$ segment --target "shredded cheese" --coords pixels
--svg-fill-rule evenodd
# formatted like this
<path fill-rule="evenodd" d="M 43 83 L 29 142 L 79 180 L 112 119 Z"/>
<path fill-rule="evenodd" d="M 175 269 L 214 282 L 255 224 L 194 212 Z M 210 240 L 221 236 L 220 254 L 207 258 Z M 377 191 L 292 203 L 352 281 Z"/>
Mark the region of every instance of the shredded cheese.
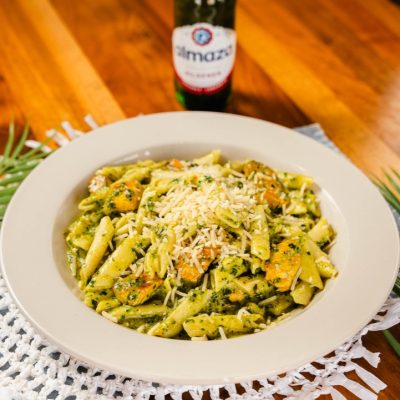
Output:
<path fill-rule="evenodd" d="M 292 282 L 290 289 L 290 291 L 293 291 L 294 290 L 300 275 L 302 271 L 302 268 L 300 267 L 297 272 Z"/>
<path fill-rule="evenodd" d="M 163 304 L 164 305 L 166 306 L 167 305 L 172 292 L 172 290 L 170 290 L 165 297 Z"/>
<path fill-rule="evenodd" d="M 175 288 L 174 286 L 171 292 L 170 299 L 171 297 L 171 302 L 174 303 L 175 303 L 175 296 L 177 289 L 176 285 Z"/>
<path fill-rule="evenodd" d="M 243 174 L 238 173 L 223 177 L 219 169 L 214 166 L 199 166 L 183 172 L 182 177 L 186 173 L 199 172 L 199 184 L 196 186 L 185 184 L 175 186 L 154 202 L 154 215 L 150 218 L 144 217 L 143 222 L 143 235 L 157 227 L 173 227 L 176 239 L 171 254 L 170 267 L 168 271 L 169 277 L 173 273 L 174 266 L 182 259 L 195 267 L 201 275 L 205 272 L 202 266 L 203 249 L 208 248 L 212 259 L 216 256 L 216 249 L 221 250 L 221 258 L 230 255 L 235 255 L 249 260 L 250 255 L 246 254 L 247 242 L 253 238 L 248 230 L 255 217 L 254 209 L 257 203 L 256 197 L 260 190 L 254 183 L 245 178 Z M 229 236 L 224 228 L 220 227 L 215 223 L 216 217 L 215 211 L 218 206 L 230 211 L 245 227 L 240 249 L 229 242 Z"/>
<path fill-rule="evenodd" d="M 260 306 L 263 306 L 269 304 L 273 302 L 277 299 L 277 296 L 272 296 L 268 298 L 263 300 L 260 302 L 259 303 Z"/>
<path fill-rule="evenodd" d="M 205 273 L 202 285 L 202 291 L 205 291 L 207 288 L 208 280 L 208 276 L 210 275 L 206 274 Z"/>
<path fill-rule="evenodd" d="M 137 270 L 135 274 L 136 277 L 138 277 L 143 273 L 144 269 L 144 265 L 142 264 L 138 266 L 137 265 Z"/>
<path fill-rule="evenodd" d="M 227 337 L 223 328 L 224 327 L 219 326 L 218 329 L 221 339 L 226 340 L 227 338 Z"/>
<path fill-rule="evenodd" d="M 101 313 L 103 317 L 115 323 L 118 323 L 118 319 L 117 318 L 113 316 L 109 313 L 105 311 L 104 311 Z"/>
<path fill-rule="evenodd" d="M 299 192 L 300 197 L 303 197 L 305 189 L 306 189 L 306 183 L 303 183 L 300 189 L 300 194 Z"/>
<path fill-rule="evenodd" d="M 237 318 L 240 320 L 242 320 L 243 315 L 249 315 L 250 313 L 248 312 L 246 307 L 242 307 L 241 310 L 240 308 L 237 314 Z"/>
<path fill-rule="evenodd" d="M 205 334 L 204 336 L 196 337 L 192 337 L 191 340 L 194 341 L 208 341 L 208 338 Z"/>

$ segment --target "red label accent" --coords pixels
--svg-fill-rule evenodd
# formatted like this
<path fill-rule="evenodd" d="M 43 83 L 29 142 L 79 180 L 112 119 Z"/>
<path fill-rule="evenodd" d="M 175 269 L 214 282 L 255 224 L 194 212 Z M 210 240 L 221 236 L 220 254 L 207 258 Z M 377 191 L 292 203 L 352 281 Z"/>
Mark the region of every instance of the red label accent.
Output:
<path fill-rule="evenodd" d="M 182 85 L 184 89 L 190 93 L 194 94 L 203 95 L 211 95 L 219 92 L 225 88 L 229 83 L 232 77 L 232 72 L 234 71 L 231 71 L 225 79 L 221 82 L 216 85 L 210 87 L 202 88 L 197 87 L 189 85 L 178 75 L 176 71 L 175 70 L 175 75 L 178 82 Z"/>

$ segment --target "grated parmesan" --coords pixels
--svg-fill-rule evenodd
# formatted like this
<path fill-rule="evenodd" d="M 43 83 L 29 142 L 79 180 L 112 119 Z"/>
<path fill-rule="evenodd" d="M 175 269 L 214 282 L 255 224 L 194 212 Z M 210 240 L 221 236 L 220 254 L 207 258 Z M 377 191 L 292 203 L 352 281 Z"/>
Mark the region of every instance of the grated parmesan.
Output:
<path fill-rule="evenodd" d="M 144 265 L 142 264 L 138 266 L 137 265 L 137 270 L 135 276 L 138 277 L 143 273 L 144 269 Z"/>
<path fill-rule="evenodd" d="M 171 297 L 171 302 L 174 303 L 175 303 L 175 296 L 177 289 L 177 287 L 174 287 L 171 292 L 170 299 Z"/>
<path fill-rule="evenodd" d="M 104 311 L 101 313 L 103 317 L 115 323 L 118 323 L 118 319 L 117 318 L 113 316 L 109 313 L 105 311 Z"/>
<path fill-rule="evenodd" d="M 290 289 L 290 291 L 293 291 L 294 290 L 300 275 L 302 271 L 302 268 L 300 267 L 297 272 L 292 282 Z"/>
<path fill-rule="evenodd" d="M 245 315 L 249 315 L 250 313 L 248 312 L 246 307 L 242 307 L 241 310 L 240 308 L 237 314 L 237 318 L 240 320 L 242 320 L 242 316 Z"/>
<path fill-rule="evenodd" d="M 302 197 L 303 197 L 305 189 L 306 189 L 306 183 L 303 183 L 300 189 L 300 191 L 299 196 Z"/>
<path fill-rule="evenodd" d="M 334 244 L 336 244 L 337 240 L 336 237 L 335 239 L 330 242 L 330 243 L 325 246 L 325 250 L 327 250 L 331 249 Z"/>
<path fill-rule="evenodd" d="M 201 290 L 204 291 L 207 289 L 208 279 L 208 274 L 205 274 L 204 277 Z"/>
<path fill-rule="evenodd" d="M 263 300 L 260 302 L 259 303 L 260 306 L 263 306 L 271 303 L 277 299 L 277 296 L 272 296 L 268 298 Z"/>
<path fill-rule="evenodd" d="M 165 306 L 167 305 L 172 292 L 172 290 L 168 291 L 168 292 L 165 297 L 163 304 Z"/>
<path fill-rule="evenodd" d="M 196 337 L 192 337 L 191 340 L 194 341 L 208 341 L 208 338 L 205 334 L 204 336 Z"/>
<path fill-rule="evenodd" d="M 226 340 L 227 338 L 227 337 L 223 328 L 224 327 L 219 326 L 218 329 L 221 339 Z"/>
<path fill-rule="evenodd" d="M 247 246 L 247 240 L 251 240 L 251 234 L 247 231 L 254 216 L 254 209 L 257 203 L 255 198 L 260 189 L 255 186 L 254 182 L 248 181 L 240 172 L 236 176 L 222 177 L 219 169 L 214 166 L 203 166 L 190 169 L 212 176 L 213 182 L 202 181 L 201 185 L 195 187 L 184 185 L 178 185 L 172 188 L 154 204 L 155 215 L 150 218 L 144 218 L 143 234 L 156 226 L 164 227 L 173 226 L 176 238 L 173 248 L 169 274 L 173 272 L 173 266 L 180 260 L 190 255 L 190 263 L 196 267 L 200 274 L 204 273 L 200 259 L 202 251 L 205 247 L 211 248 L 212 253 L 214 248 L 226 249 L 225 254 L 232 254 L 249 259 L 249 255 L 245 253 Z M 215 222 L 215 209 L 219 206 L 228 209 L 242 221 L 245 228 L 243 241 L 239 252 L 235 246 L 229 244 L 224 228 L 218 226 Z M 196 232 L 193 237 L 190 232 Z"/>

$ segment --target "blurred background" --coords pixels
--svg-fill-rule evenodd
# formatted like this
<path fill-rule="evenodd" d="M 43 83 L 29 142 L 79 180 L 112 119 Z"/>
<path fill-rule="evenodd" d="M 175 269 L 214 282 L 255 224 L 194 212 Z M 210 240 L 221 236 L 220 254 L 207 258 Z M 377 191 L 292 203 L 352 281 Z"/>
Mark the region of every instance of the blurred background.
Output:
<path fill-rule="evenodd" d="M 334 141 L 355 163 L 366 171 L 372 171 L 377 163 L 395 165 L 400 149 L 399 129 L 400 115 L 400 7 L 390 0 L 238 0 L 236 16 L 238 43 L 233 82 L 233 98 L 226 111 L 257 117 L 291 127 L 318 121 Z M 77 128 L 86 128 L 82 118 L 89 112 L 100 125 L 142 113 L 182 110 L 174 97 L 171 36 L 174 25 L 173 0 L 85 0 L 72 2 L 65 0 L 0 0 L 0 131 L 5 135 L 11 116 L 20 125 L 29 120 L 34 131 L 39 137 L 48 129 L 59 126 L 60 121 L 68 120 Z"/>

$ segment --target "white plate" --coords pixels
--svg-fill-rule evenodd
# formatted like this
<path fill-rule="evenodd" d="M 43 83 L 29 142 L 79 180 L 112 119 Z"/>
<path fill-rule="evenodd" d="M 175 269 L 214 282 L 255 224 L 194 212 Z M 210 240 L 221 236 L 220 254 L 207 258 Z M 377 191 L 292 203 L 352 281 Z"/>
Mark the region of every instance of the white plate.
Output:
<path fill-rule="evenodd" d="M 251 118 L 223 114 L 186 112 L 150 115 L 127 120 L 101 128 L 57 151 L 32 172 L 15 195 L 7 211 L 3 225 L 1 241 L 3 272 L 12 294 L 20 308 L 37 329 L 66 352 L 97 366 L 129 376 L 162 383 L 213 384 L 248 380 L 282 372 L 297 367 L 329 352 L 353 335 L 371 319 L 386 299 L 394 283 L 399 259 L 399 239 L 394 220 L 386 203 L 368 179 L 345 159 L 312 140 L 283 127 Z M 324 213 L 338 232 L 337 242 L 332 252 L 332 258 L 340 273 L 337 279 L 329 281 L 326 287 L 303 312 L 266 331 L 233 339 L 204 342 L 181 341 L 147 336 L 112 323 L 94 312 L 81 302 L 78 289 L 65 263 L 63 231 L 77 211 L 76 205 L 84 193 L 89 177 L 100 166 L 128 158 L 193 158 L 218 147 L 230 159 L 254 158 L 274 167 L 303 172 L 314 177 L 321 189 L 319 193 Z"/>

